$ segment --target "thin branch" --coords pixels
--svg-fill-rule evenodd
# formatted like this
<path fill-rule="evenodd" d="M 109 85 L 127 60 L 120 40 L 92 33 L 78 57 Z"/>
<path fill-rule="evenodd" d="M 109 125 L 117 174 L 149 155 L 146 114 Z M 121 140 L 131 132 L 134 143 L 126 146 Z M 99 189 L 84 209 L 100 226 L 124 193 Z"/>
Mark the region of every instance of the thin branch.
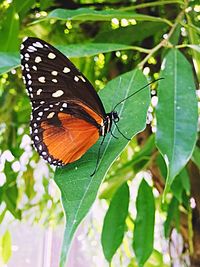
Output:
<path fill-rule="evenodd" d="M 183 4 L 185 3 L 181 0 L 166 0 L 164 1 L 157 1 L 146 3 L 139 4 L 137 5 L 133 5 L 129 7 L 125 7 L 120 9 L 122 12 L 122 10 L 124 11 L 128 11 L 137 9 L 141 9 L 144 8 L 157 6 L 171 4 Z"/>
<path fill-rule="evenodd" d="M 177 26 L 182 18 L 184 14 L 184 11 L 182 10 L 177 17 L 174 24 L 173 25 L 170 30 L 168 34 L 167 35 L 166 39 L 163 39 L 160 43 L 150 50 L 150 52 L 138 65 L 139 69 L 143 69 L 144 65 L 153 54 L 161 48 L 165 46 L 169 46 L 171 45 L 169 41 L 169 40 L 174 32 Z"/>

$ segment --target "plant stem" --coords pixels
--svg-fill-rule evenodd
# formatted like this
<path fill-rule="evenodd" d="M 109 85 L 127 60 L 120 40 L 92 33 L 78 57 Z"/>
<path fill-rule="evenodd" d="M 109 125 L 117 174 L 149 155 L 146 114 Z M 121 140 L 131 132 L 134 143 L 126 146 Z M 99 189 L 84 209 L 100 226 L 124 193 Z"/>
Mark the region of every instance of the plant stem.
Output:
<path fill-rule="evenodd" d="M 137 4 L 139 5 L 135 5 L 128 7 L 122 8 L 119 10 L 127 11 L 131 10 L 140 9 L 144 8 L 157 6 L 169 4 L 184 4 L 183 1 L 179 0 L 167 0 L 163 1 L 156 1 L 147 3 Z"/>
<path fill-rule="evenodd" d="M 164 47 L 168 46 L 172 46 L 169 41 L 169 40 L 174 32 L 177 26 L 182 18 L 184 14 L 184 10 L 182 10 L 177 17 L 174 24 L 173 25 L 170 30 L 168 34 L 167 33 L 167 37 L 160 42 L 160 43 L 150 50 L 150 53 L 138 64 L 138 68 L 141 69 L 143 69 L 144 65 L 153 54 L 161 48 Z"/>
<path fill-rule="evenodd" d="M 189 205 L 188 218 L 188 238 L 189 248 L 190 254 L 191 256 L 194 252 L 193 239 L 193 234 L 195 233 L 193 233 L 192 218 L 192 210 L 190 206 Z"/>

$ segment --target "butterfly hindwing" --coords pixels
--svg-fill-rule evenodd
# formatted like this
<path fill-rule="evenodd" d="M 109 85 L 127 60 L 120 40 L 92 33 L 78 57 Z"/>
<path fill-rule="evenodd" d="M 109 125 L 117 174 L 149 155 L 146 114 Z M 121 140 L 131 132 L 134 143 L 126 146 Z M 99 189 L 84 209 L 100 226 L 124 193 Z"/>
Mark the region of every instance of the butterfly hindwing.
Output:
<path fill-rule="evenodd" d="M 31 136 L 36 149 L 41 156 L 51 164 L 59 166 L 72 162 L 80 158 L 99 138 L 99 130 L 100 126 L 103 122 L 103 119 L 92 110 L 86 106 L 79 102 L 74 102 L 71 101 L 67 102 L 58 102 L 41 105 L 37 108 L 33 109 L 31 123 Z"/>
<path fill-rule="evenodd" d="M 91 108 L 100 115 L 105 116 L 105 111 L 101 101 L 94 88 L 84 75 L 73 65 L 73 63 L 58 50 L 54 47 L 42 40 L 33 37 L 29 37 L 22 42 L 21 49 L 21 62 L 24 82 L 25 82 L 28 94 L 32 102 L 34 108 L 44 104 L 46 102 L 48 103 L 57 101 L 78 100 Z"/>

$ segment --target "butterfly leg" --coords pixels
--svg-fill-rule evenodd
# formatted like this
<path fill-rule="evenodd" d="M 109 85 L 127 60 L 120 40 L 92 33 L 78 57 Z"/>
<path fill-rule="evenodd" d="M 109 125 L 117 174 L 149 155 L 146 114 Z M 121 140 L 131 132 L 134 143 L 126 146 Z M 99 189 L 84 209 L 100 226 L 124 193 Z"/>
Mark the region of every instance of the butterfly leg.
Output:
<path fill-rule="evenodd" d="M 116 127 L 118 131 L 126 140 L 130 141 L 131 139 L 125 136 L 120 130 L 116 122 L 114 121 Z"/>
<path fill-rule="evenodd" d="M 99 166 L 100 157 L 101 153 L 101 148 L 104 142 L 105 138 L 105 136 L 103 136 L 103 138 L 99 146 L 97 158 L 96 165 L 94 170 L 92 174 L 90 175 L 91 177 L 94 176 L 94 175 L 96 172 Z"/>

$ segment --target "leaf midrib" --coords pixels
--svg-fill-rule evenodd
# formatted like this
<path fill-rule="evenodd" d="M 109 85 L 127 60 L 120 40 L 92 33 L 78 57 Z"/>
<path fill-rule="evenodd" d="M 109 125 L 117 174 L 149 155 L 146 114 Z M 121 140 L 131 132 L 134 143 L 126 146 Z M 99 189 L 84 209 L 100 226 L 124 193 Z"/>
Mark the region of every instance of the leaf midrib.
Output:
<path fill-rule="evenodd" d="M 171 162 L 173 162 L 174 158 L 175 151 L 176 137 L 176 113 L 177 97 L 177 52 L 175 49 L 174 61 L 175 65 L 174 63 L 174 99 L 173 104 L 174 110 L 173 108 L 174 112 L 173 112 L 174 114 L 173 119 L 174 123 L 173 128 L 173 142 L 172 153 Z M 169 179 L 171 178 L 171 174 L 169 171 Z"/>

